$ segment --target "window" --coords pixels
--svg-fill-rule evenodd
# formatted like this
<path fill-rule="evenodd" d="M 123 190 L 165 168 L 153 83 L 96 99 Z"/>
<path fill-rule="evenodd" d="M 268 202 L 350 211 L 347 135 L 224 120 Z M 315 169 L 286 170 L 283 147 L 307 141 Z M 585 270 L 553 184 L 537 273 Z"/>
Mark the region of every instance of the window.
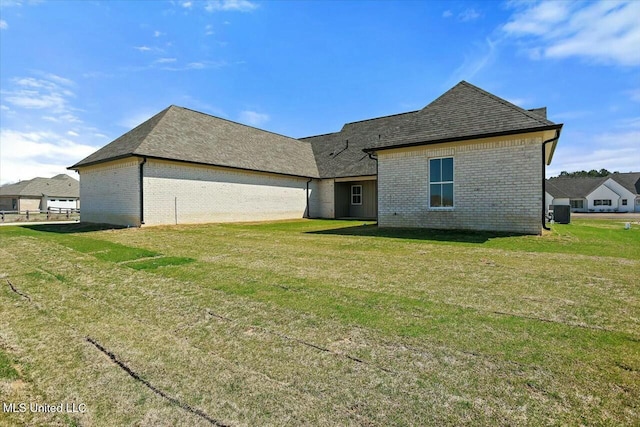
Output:
<path fill-rule="evenodd" d="M 430 183 L 429 190 L 430 190 L 429 205 L 432 208 L 452 208 L 454 205 L 454 198 L 453 185 L 454 179 L 453 156 L 446 158 L 442 158 L 430 159 L 429 164 L 429 179 Z"/>
<path fill-rule="evenodd" d="M 351 188 L 351 204 L 354 205 L 362 205 L 362 185 L 352 185 Z"/>
<path fill-rule="evenodd" d="M 573 209 L 583 209 L 584 207 L 583 200 L 570 200 L 570 207 Z"/>
<path fill-rule="evenodd" d="M 627 206 L 627 199 L 622 199 L 622 204 L 623 206 Z"/>
<path fill-rule="evenodd" d="M 594 200 L 594 206 L 612 206 L 612 201 L 609 199 L 604 199 L 600 200 Z"/>

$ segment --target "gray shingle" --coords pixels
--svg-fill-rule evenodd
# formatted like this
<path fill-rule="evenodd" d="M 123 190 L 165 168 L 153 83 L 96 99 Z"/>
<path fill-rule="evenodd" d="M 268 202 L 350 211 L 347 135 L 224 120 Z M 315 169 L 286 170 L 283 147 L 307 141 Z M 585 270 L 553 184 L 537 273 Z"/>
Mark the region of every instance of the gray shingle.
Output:
<path fill-rule="evenodd" d="M 384 133 L 378 142 L 369 148 L 375 149 L 424 144 L 455 140 L 461 140 L 500 134 L 514 134 L 526 131 L 559 128 L 563 127 L 546 119 L 542 114 L 541 109 L 530 111 L 521 108 L 466 82 L 462 81 L 421 110 L 414 113 L 407 122 Z"/>
<path fill-rule="evenodd" d="M 617 182 L 635 195 L 640 195 L 640 172 L 635 173 L 615 173 L 605 177 L 557 177 L 546 180 L 546 191 L 556 198 L 584 198 L 610 178 Z"/>
<path fill-rule="evenodd" d="M 415 112 L 399 114 L 344 124 L 340 132 L 304 138 L 302 140 L 311 143 L 320 175 L 322 177 L 345 177 L 369 175 L 376 175 L 376 164 L 363 150 L 373 145 L 381 138 L 383 133 L 390 132 L 403 126 Z"/>
<path fill-rule="evenodd" d="M 609 178 L 607 177 L 555 177 L 547 180 L 546 189 L 547 192 L 556 198 L 584 198 Z"/>
<path fill-rule="evenodd" d="M 319 177 L 311 146 L 309 143 L 176 106 L 171 106 L 144 123 L 69 168 L 71 169 L 134 155 L 237 168 L 306 177 Z"/>
<path fill-rule="evenodd" d="M 629 173 L 615 173 L 609 176 L 612 179 L 617 182 L 628 190 L 636 195 L 640 195 L 640 172 L 631 172 Z"/>
<path fill-rule="evenodd" d="M 0 187 L 0 196 L 33 197 L 42 197 L 43 195 L 51 197 L 75 198 L 79 198 L 79 182 L 75 179 L 65 174 L 60 174 L 50 178 L 45 178 L 39 177 L 12 184 L 7 184 Z"/>

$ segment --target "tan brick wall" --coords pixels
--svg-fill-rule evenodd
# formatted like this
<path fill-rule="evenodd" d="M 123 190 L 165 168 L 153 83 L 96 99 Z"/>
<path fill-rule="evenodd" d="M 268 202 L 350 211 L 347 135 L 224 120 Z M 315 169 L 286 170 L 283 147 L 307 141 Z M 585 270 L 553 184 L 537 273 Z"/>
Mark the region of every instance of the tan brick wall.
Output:
<path fill-rule="evenodd" d="M 139 226 L 140 222 L 139 207 L 139 159 L 125 159 L 82 168 L 80 172 L 80 200 L 82 200 L 81 217 L 81 222 L 104 223 L 129 226 Z"/>
<path fill-rule="evenodd" d="M 530 136 L 477 141 L 465 144 L 458 143 L 383 152 L 379 152 L 379 226 L 384 227 L 419 227 L 445 229 L 464 229 L 506 231 L 533 234 L 541 233 L 542 183 L 541 136 Z M 454 208 L 450 210 L 429 209 L 429 158 L 454 156 Z"/>
<path fill-rule="evenodd" d="M 303 218 L 306 208 L 306 187 L 308 179 L 271 174 L 156 160 L 149 160 L 145 166 L 144 191 L 144 213 L 145 225 L 197 223 L 251 221 Z M 310 183 L 310 188 L 312 193 L 314 183 Z M 84 198 L 82 206 L 87 206 Z"/>

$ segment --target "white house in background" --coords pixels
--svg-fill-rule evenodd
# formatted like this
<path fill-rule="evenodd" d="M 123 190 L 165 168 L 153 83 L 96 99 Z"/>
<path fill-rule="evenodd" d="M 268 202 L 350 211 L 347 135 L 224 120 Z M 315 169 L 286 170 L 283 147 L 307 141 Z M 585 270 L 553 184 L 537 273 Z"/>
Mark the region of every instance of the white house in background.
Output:
<path fill-rule="evenodd" d="M 640 172 L 632 172 L 630 173 L 617 173 L 604 177 L 563 177 L 553 178 L 546 181 L 546 190 L 545 195 L 546 205 L 551 209 L 553 205 L 570 205 L 573 212 L 640 212 Z"/>
<path fill-rule="evenodd" d="M 551 161 L 562 126 L 546 119 L 546 108 L 525 110 L 466 82 L 461 82 L 421 110 L 344 124 L 339 132 L 298 139 L 290 138 L 176 106 L 171 106 L 71 167 L 80 173 L 81 221 L 137 226 L 188 223 L 270 220 L 306 217 L 376 219 L 381 227 L 412 227 L 506 231 L 539 235 L 544 225 L 544 169 Z"/>

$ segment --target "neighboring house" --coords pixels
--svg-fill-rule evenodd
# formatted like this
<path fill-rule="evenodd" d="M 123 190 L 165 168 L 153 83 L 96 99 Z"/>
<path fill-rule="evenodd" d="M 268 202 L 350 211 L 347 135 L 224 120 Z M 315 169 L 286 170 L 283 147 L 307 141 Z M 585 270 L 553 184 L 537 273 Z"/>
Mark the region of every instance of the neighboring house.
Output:
<path fill-rule="evenodd" d="M 79 208 L 79 184 L 77 180 L 65 174 L 60 174 L 50 178 L 43 178 L 39 177 L 12 184 L 7 184 L 0 187 L 0 211 L 46 210 L 49 208 L 57 208 L 74 209 Z"/>
<path fill-rule="evenodd" d="M 547 180 L 545 203 L 551 210 L 553 205 L 571 205 L 571 212 L 640 212 L 640 171 L 630 173 L 617 173 L 604 177 L 558 177 Z"/>
<path fill-rule="evenodd" d="M 80 173 L 80 191 L 83 202 L 82 221 L 108 223 L 132 226 L 225 221 L 244 221 L 308 217 L 377 219 L 381 227 L 416 227 L 507 231 L 540 234 L 544 223 L 544 168 L 551 160 L 562 126 L 546 119 L 546 109 L 525 110 L 465 82 L 461 82 L 421 110 L 345 124 L 339 132 L 298 139 L 286 137 L 172 105 L 139 126 L 71 167 Z"/>

